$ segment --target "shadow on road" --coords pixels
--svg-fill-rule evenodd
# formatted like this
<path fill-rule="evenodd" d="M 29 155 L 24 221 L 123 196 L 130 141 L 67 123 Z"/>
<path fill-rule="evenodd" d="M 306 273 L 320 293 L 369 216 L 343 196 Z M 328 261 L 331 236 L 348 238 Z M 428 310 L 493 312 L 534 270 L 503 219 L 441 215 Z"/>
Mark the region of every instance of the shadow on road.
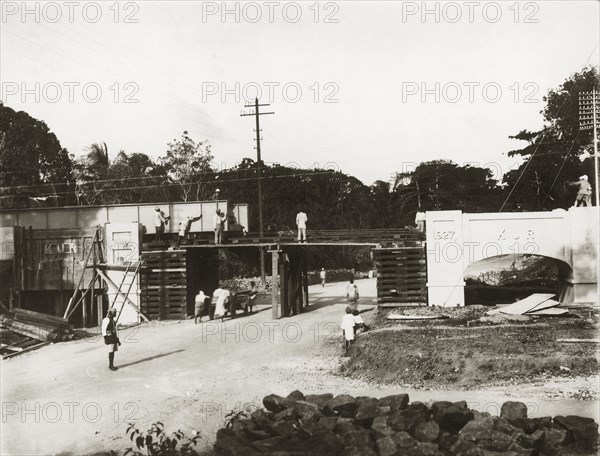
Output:
<path fill-rule="evenodd" d="M 164 357 L 177 353 L 185 351 L 184 349 L 180 349 L 174 351 L 157 355 L 145 358 L 132 362 L 126 364 L 118 365 L 117 366 L 118 368 L 122 368 L 127 367 L 145 362 Z"/>

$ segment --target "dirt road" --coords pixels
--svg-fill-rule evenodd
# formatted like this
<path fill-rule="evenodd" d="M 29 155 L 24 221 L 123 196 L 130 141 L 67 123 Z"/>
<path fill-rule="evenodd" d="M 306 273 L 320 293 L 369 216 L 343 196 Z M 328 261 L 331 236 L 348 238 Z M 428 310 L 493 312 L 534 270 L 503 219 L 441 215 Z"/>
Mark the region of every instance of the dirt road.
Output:
<path fill-rule="evenodd" d="M 344 311 L 345 284 L 330 284 L 323 288 L 314 285 L 310 291 L 311 303 L 310 311 L 295 317 L 272 321 L 270 308 L 263 308 L 253 315 L 226 322 L 206 322 L 196 326 L 192 320 L 144 325 L 120 332 L 122 344 L 116 356 L 117 373 L 107 370 L 107 351 L 99 337 L 48 346 L 39 351 L 2 361 L 2 439 L 0 453 L 6 455 L 88 454 L 99 451 L 122 450 L 131 445 L 125 434 L 127 422 L 135 420 L 143 430 L 158 419 L 165 424 L 167 430 L 200 431 L 205 438 L 203 446 L 212 446 L 215 434 L 229 411 L 261 406 L 262 397 L 270 393 L 286 395 L 296 388 L 308 393 L 328 392 L 378 396 L 408 391 L 403 389 L 378 386 L 336 375 L 341 353 L 340 321 Z M 521 400 L 528 403 L 530 415 L 579 414 L 598 418 L 598 401 L 549 400 L 555 393 L 577 387 L 581 379 L 501 390 L 453 391 L 409 391 L 411 400 L 467 400 L 473 408 L 497 414 L 504 400 Z M 367 309 L 375 303 L 375 280 L 357 281 L 361 294 L 361 307 Z"/>

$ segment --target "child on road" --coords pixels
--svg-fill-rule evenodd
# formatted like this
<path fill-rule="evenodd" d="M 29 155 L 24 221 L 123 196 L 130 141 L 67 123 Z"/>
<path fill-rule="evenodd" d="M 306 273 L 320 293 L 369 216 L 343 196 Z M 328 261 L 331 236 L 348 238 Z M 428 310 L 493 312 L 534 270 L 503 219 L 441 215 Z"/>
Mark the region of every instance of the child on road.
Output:
<path fill-rule="evenodd" d="M 355 337 L 355 318 L 352 313 L 352 309 L 348 306 L 346 309 L 346 313 L 342 319 L 341 326 L 343 333 L 345 345 L 345 350 L 347 354 L 347 352 L 350 345 L 354 341 Z"/>

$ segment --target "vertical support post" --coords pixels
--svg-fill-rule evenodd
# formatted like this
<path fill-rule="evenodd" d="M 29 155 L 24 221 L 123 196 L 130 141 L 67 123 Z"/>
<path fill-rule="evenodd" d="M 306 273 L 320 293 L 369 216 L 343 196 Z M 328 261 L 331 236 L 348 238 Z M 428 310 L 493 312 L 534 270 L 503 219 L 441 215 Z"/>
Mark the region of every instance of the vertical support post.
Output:
<path fill-rule="evenodd" d="M 306 309 L 309 305 L 308 282 L 307 264 L 306 257 L 306 248 L 301 248 L 302 256 L 302 276 L 303 298 L 303 304 Z"/>
<path fill-rule="evenodd" d="M 279 246 L 278 244 L 275 251 L 271 251 L 272 259 L 272 318 L 275 320 L 279 318 L 279 285 L 278 281 L 279 255 Z"/>
<path fill-rule="evenodd" d="M 87 323 L 87 310 L 88 296 L 84 296 L 82 303 L 82 327 L 85 328 Z"/>
<path fill-rule="evenodd" d="M 280 301 L 280 317 L 289 317 L 288 298 L 288 291 L 287 293 L 288 285 L 288 265 L 286 259 L 286 253 L 282 252 L 280 258 Z"/>

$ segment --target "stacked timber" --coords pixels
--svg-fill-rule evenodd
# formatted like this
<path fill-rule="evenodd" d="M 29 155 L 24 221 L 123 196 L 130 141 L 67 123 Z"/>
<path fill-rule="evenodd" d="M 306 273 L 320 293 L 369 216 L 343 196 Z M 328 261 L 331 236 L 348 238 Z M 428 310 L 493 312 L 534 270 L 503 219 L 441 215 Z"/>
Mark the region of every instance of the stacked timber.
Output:
<path fill-rule="evenodd" d="M 2 325 L 9 330 L 14 333 L 44 342 L 54 342 L 66 340 L 72 340 L 74 337 L 72 327 L 66 319 L 46 314 L 23 309 L 15 309 L 13 314 L 2 314 Z"/>
<path fill-rule="evenodd" d="M 142 254 L 142 259 L 146 267 L 141 272 L 141 310 L 149 319 L 185 319 L 187 314 L 187 288 L 186 251 L 147 251 Z"/>
<path fill-rule="evenodd" d="M 426 286 L 427 276 L 425 247 L 421 245 L 392 248 L 374 249 L 374 257 L 377 269 L 377 288 L 378 304 L 382 307 L 389 307 L 407 305 L 427 305 L 427 290 Z"/>

